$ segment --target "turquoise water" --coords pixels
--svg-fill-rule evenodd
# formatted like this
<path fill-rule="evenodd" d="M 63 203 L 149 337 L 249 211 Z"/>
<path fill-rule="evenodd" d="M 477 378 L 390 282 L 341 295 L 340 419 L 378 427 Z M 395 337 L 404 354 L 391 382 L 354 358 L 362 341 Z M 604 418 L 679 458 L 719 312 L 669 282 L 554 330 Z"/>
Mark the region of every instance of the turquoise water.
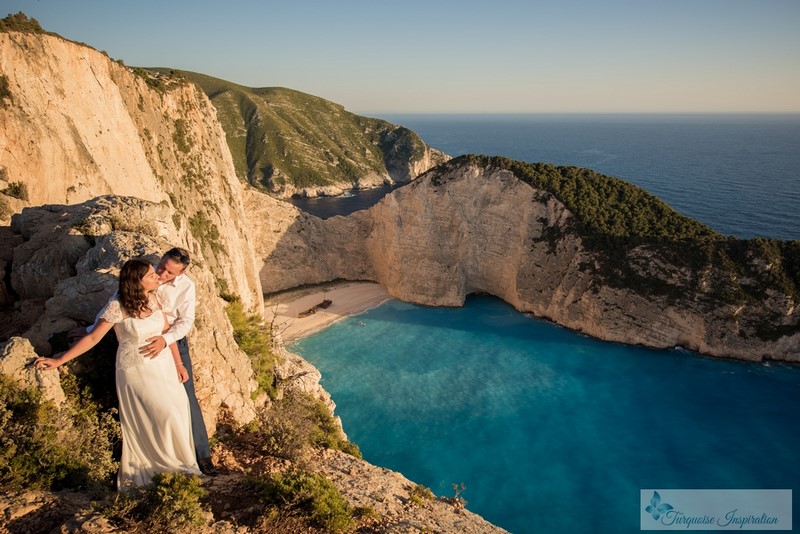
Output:
<path fill-rule="evenodd" d="M 650 488 L 800 489 L 800 427 L 796 410 L 800 403 L 800 367 L 713 360 L 682 351 L 657 351 L 596 341 L 518 313 L 497 298 L 478 296 L 469 298 L 464 308 L 429 308 L 393 301 L 299 341 L 291 347 L 321 369 L 324 387 L 331 393 L 349 438 L 360 446 L 366 460 L 401 472 L 414 482 L 430 487 L 436 495 L 453 496 L 453 483 L 464 483 L 468 509 L 513 532 L 639 532 L 639 489 Z M 799 522 L 798 493 L 794 491 L 794 519 Z"/>

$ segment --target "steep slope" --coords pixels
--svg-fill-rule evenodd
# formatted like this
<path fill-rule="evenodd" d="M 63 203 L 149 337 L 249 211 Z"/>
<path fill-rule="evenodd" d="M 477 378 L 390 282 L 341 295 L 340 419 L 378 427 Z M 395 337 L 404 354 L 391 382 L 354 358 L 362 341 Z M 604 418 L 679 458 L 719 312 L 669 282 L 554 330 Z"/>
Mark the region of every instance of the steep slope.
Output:
<path fill-rule="evenodd" d="M 406 301 L 437 306 L 459 306 L 471 292 L 496 295 L 520 310 L 601 339 L 660 348 L 680 346 L 715 356 L 756 360 L 769 359 L 800 362 L 800 309 L 797 305 L 800 282 L 800 242 L 725 239 L 695 221 L 679 215 L 662 202 L 630 184 L 583 169 L 545 165 L 529 165 L 500 158 L 466 156 L 433 169 L 413 183 L 397 189 L 372 208 L 343 217 L 322 220 L 284 207 L 281 220 L 263 228 L 256 242 L 257 252 L 266 259 L 261 272 L 263 288 L 268 292 L 304 284 L 338 279 L 369 280 L 383 284 L 391 294 Z M 244 199 L 252 218 L 261 218 L 258 209 L 268 209 L 250 193 Z"/>
<path fill-rule="evenodd" d="M 3 229 L 0 293 L 4 312 L 2 336 L 25 334 L 43 355 L 49 352 L 48 338 L 83 321 L 90 321 L 114 288 L 106 280 L 128 256 L 155 253 L 172 245 L 187 247 L 193 258 L 192 275 L 199 283 L 203 310 L 190 337 L 196 349 L 196 382 L 208 425 L 213 428 L 220 407 L 229 407 L 240 422 L 253 417 L 251 371 L 247 358 L 235 345 L 219 294 L 236 294 L 247 308 L 259 312 L 263 309 L 258 271 L 243 214 L 241 190 L 224 137 L 210 102 L 194 84 L 173 80 L 152 81 L 89 47 L 36 31 L 0 31 L 0 72 L 5 88 L 0 114 L 0 170 L 4 181 L 26 189 L 28 201 L 9 198 L 5 205 L 23 213 L 14 215 L 12 229 Z M 92 200 L 110 193 L 122 196 Z"/>
<path fill-rule="evenodd" d="M 450 158 L 429 147 L 412 131 L 381 120 L 356 115 L 347 111 L 340 105 L 321 98 L 286 88 L 249 88 L 197 73 L 154 68 L 153 71 L 180 75 L 201 86 L 217 109 L 219 119 L 225 131 L 238 176 L 255 186 L 283 197 L 299 194 L 304 196 L 337 195 L 347 190 L 367 188 L 390 182 L 408 182 L 432 167 Z"/>
<path fill-rule="evenodd" d="M 241 185 L 235 175 L 225 139 L 209 100 L 192 84 L 178 81 L 165 81 L 153 89 L 151 81 L 93 49 L 49 34 L 0 32 L 0 75 L 6 79 L 8 97 L 0 110 L 0 168 L 5 182 L 25 184 L 29 205 L 82 202 L 100 195 L 112 193 L 170 205 L 177 230 L 172 242 L 182 244 L 209 265 L 222 286 L 241 297 L 248 307 L 261 308 L 260 290 L 250 242 L 241 215 Z"/>

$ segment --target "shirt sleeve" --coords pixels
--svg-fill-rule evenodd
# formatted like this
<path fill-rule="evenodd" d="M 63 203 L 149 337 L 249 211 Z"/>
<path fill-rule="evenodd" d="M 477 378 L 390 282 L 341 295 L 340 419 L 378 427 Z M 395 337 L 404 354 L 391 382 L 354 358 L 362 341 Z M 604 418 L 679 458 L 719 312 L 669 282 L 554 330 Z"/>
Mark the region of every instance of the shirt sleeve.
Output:
<path fill-rule="evenodd" d="M 162 335 L 168 345 L 181 339 L 186 336 L 191 329 L 195 318 L 196 294 L 196 289 L 194 283 L 190 283 L 181 299 L 175 303 L 175 309 L 171 311 L 176 313 L 177 317 L 170 327 L 168 331 Z"/>
<path fill-rule="evenodd" d="M 98 313 L 97 319 L 103 319 L 108 322 L 113 323 L 120 323 L 124 318 L 122 309 L 119 301 L 115 298 L 110 300 L 102 310 Z"/>

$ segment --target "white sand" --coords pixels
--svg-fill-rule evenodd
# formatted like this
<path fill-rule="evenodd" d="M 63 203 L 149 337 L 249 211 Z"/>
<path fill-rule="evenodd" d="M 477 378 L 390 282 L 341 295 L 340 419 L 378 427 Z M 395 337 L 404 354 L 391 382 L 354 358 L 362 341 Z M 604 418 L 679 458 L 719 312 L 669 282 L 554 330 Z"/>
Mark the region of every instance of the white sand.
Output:
<path fill-rule="evenodd" d="M 268 326 L 274 320 L 273 327 L 275 331 L 280 332 L 284 342 L 290 342 L 319 331 L 339 320 L 371 309 L 392 298 L 381 284 L 369 282 L 340 282 L 327 284 L 269 295 L 265 300 L 265 315 Z M 326 299 L 331 300 L 332 304 L 326 309 L 318 309 L 315 313 L 305 317 L 298 317 L 299 314 L 319 304 Z"/>

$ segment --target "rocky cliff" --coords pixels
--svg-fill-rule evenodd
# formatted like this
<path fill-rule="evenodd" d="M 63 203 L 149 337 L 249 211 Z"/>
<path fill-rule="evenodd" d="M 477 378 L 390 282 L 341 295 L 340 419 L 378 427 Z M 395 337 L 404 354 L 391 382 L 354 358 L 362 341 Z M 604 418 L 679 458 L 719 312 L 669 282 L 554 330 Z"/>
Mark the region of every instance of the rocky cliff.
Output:
<path fill-rule="evenodd" d="M 190 273 L 198 283 L 198 320 L 190 338 L 194 349 L 198 391 L 208 424 L 213 430 L 220 407 L 227 407 L 242 424 L 253 417 L 251 370 L 246 356 L 236 348 L 220 294 L 239 296 L 246 307 L 260 314 L 263 308 L 258 272 L 243 213 L 241 190 L 215 110 L 203 93 L 190 83 L 164 83 L 157 85 L 94 49 L 43 33 L 0 32 L 0 73 L 6 81 L 7 95 L 0 109 L 0 169 L 6 184 L 24 184 L 27 201 L 5 196 L 6 205 L 16 212 L 11 227 L 3 230 L 2 265 L 5 275 L 0 294 L 6 307 L 13 306 L 3 329 L 4 335 L 25 335 L 41 355 L 50 353 L 49 337 L 82 322 L 90 322 L 114 287 L 113 275 L 128 256 L 147 254 L 153 256 L 171 246 L 183 246 L 191 252 L 195 263 Z"/>
<path fill-rule="evenodd" d="M 0 34 L 0 73 L 7 81 L 8 95 L 0 109 L 0 172 L 5 182 L 25 184 L 29 205 L 79 203 L 104 194 L 131 196 L 172 207 L 176 230 L 168 242 L 187 247 L 200 260 L 208 264 L 221 286 L 241 297 L 248 307 L 259 309 L 261 303 L 257 269 L 242 213 L 241 186 L 234 172 L 224 133 L 215 118 L 215 109 L 194 85 L 187 83 L 165 83 L 154 89 L 147 78 L 135 75 L 130 69 L 87 46 L 73 43 L 53 35 L 12 32 Z"/>
<path fill-rule="evenodd" d="M 797 306 L 797 243 L 726 239 L 679 215 L 634 187 L 606 177 L 587 177 L 609 189 L 609 198 L 637 197 L 618 206 L 599 196 L 597 206 L 611 206 L 603 217 L 586 218 L 599 209 L 579 204 L 593 193 L 588 190 L 574 197 L 570 208 L 541 179 L 538 185 L 522 171 L 524 165 L 497 159 L 465 157 L 432 170 L 413 183 L 398 189 L 368 210 L 322 220 L 286 207 L 268 209 L 282 212 L 279 220 L 267 221 L 256 200 L 247 194 L 245 204 L 262 223 L 255 249 L 265 260 L 261 273 L 263 290 L 271 292 L 302 284 L 338 279 L 371 280 L 383 284 L 393 296 L 409 302 L 440 306 L 460 306 L 472 292 L 496 295 L 520 310 L 604 340 L 662 348 L 680 346 L 709 355 L 730 358 L 800 362 L 800 310 Z M 576 188 L 568 176 L 575 170 L 551 168 L 564 192 Z M 621 208 L 630 228 L 614 223 Z"/>

